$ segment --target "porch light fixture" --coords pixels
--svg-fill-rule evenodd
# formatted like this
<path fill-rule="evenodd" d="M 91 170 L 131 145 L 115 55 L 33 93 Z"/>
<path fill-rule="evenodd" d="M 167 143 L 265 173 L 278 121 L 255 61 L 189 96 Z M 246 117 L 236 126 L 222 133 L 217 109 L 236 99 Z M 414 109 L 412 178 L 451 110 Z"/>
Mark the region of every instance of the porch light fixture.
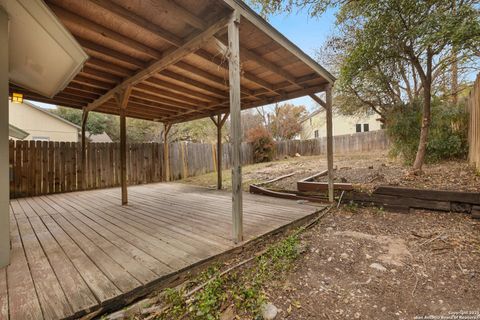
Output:
<path fill-rule="evenodd" d="M 11 100 L 14 103 L 23 103 L 23 94 L 19 93 L 14 93 L 16 92 L 12 93 Z"/>
<path fill-rule="evenodd" d="M 7 12 L 9 19 L 9 78 L 10 82 L 41 95 L 51 98 L 68 85 L 74 76 L 80 71 L 88 56 L 74 38 L 59 21 L 44 2 L 40 0 L 0 0 L 0 6 Z"/>

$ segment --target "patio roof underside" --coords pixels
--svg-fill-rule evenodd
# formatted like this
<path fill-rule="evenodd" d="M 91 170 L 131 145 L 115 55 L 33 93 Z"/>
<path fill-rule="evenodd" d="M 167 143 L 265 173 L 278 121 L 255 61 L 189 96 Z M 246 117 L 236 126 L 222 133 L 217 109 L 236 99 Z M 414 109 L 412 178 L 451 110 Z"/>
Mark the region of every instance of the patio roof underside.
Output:
<path fill-rule="evenodd" d="M 234 6 L 242 14 L 240 25 L 241 97 L 241 108 L 245 109 L 282 101 L 323 91 L 327 83 L 333 82 L 333 77 L 239 1 L 233 0 L 181 0 L 177 1 L 163 0 L 46 0 L 47 4 L 77 40 L 90 57 L 82 70 L 65 89 L 52 98 L 46 98 L 12 84 L 9 91 L 23 93 L 25 98 L 79 109 L 97 104 L 93 111 L 119 115 L 120 110 L 113 96 L 100 104 L 98 99 L 117 88 L 128 79 L 160 60 L 165 58 L 230 13 Z M 227 112 L 229 108 L 227 30 L 226 25 L 193 50 L 133 86 L 126 110 L 126 116 L 136 118 L 171 123 L 187 121 Z"/>

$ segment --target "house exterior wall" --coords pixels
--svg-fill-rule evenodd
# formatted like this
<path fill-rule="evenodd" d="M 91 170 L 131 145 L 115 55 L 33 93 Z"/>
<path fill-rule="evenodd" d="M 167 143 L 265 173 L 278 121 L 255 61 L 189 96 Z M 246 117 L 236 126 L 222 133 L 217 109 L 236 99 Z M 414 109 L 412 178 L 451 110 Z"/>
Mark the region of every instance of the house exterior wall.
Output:
<path fill-rule="evenodd" d="M 349 134 L 353 134 L 357 132 L 357 124 L 361 125 L 361 132 L 366 132 L 364 125 L 368 123 L 368 131 L 381 130 L 381 122 L 376 120 L 380 117 L 376 114 L 366 115 L 362 117 L 338 115 L 334 113 L 333 120 L 333 135 L 335 136 Z M 326 124 L 325 113 L 323 110 L 308 118 L 302 122 L 302 130 L 300 136 L 302 140 L 326 137 Z"/>
<path fill-rule="evenodd" d="M 10 102 L 9 105 L 10 119 L 9 123 L 29 133 L 25 140 L 42 140 L 53 141 L 78 142 L 78 128 L 68 123 L 28 105 L 24 103 L 14 103 Z"/>

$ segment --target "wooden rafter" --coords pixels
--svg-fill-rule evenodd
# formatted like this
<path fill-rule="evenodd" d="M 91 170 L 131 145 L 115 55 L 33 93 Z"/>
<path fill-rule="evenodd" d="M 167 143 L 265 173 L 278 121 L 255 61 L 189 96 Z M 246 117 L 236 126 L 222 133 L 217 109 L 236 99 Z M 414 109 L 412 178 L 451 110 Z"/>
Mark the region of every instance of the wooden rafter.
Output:
<path fill-rule="evenodd" d="M 283 95 L 273 97 L 259 101 L 252 102 L 246 103 L 242 103 L 242 109 L 252 108 L 268 104 L 276 103 L 282 101 L 297 98 L 308 95 L 324 91 L 327 85 L 326 84 L 321 86 L 316 85 L 316 86 L 309 87 L 291 92 L 282 94 Z M 226 112 L 223 110 L 228 107 L 229 100 L 226 100 L 219 104 L 212 105 L 204 107 L 200 107 L 195 111 L 202 111 L 211 110 L 218 107 L 222 107 L 224 108 L 217 111 L 220 113 Z M 184 119 L 181 117 L 188 117 L 194 112 L 190 111 L 185 111 L 180 113 L 176 116 L 180 119 L 175 120 L 170 118 L 169 121 L 180 122 Z M 192 117 L 193 120 L 196 117 Z"/>
<path fill-rule="evenodd" d="M 130 85 L 135 85 L 149 78 L 170 65 L 180 61 L 182 58 L 198 49 L 202 44 L 202 43 L 210 38 L 221 29 L 225 27 L 229 18 L 228 16 L 222 18 L 208 27 L 207 29 L 190 37 L 182 46 L 171 51 L 165 54 L 165 56 L 152 64 L 148 67 L 138 72 L 133 76 L 125 80 L 114 88 L 110 90 L 104 95 L 88 105 L 87 110 L 93 110 L 102 104 L 111 99 L 116 92 Z"/>
<path fill-rule="evenodd" d="M 269 26 L 257 22 L 258 18 L 238 0 L 207 0 L 200 2 L 178 2 L 174 0 L 147 0 L 129 3 L 109 0 L 68 1 L 56 0 L 45 0 L 68 30 L 76 39 L 90 57 L 78 75 L 54 98 L 46 98 L 28 90 L 10 84 L 12 90 L 23 92 L 25 98 L 82 109 L 86 106 L 91 110 L 115 114 L 120 114 L 112 92 L 122 91 L 122 85 L 184 45 L 195 34 L 199 35 L 209 27 L 212 20 L 232 12 L 233 7 L 242 17 L 239 45 L 241 76 L 240 96 L 242 109 L 284 100 L 304 93 L 311 94 L 318 92 L 314 88 L 331 81 L 328 75 L 323 76 L 322 68 L 302 53 Z M 227 28 L 221 28 L 199 47 L 180 59 L 132 86 L 129 107 L 125 112 L 129 116 L 174 123 L 225 113 L 229 107 L 228 95 L 230 86 L 228 72 Z M 267 50 L 276 54 L 266 54 Z M 281 61 L 273 56 L 282 57 Z M 106 100 L 102 105 L 99 100 Z M 175 20 L 174 25 L 168 22 Z"/>
<path fill-rule="evenodd" d="M 123 19 L 147 30 L 171 44 L 176 47 L 182 46 L 183 42 L 181 38 L 177 37 L 164 29 L 152 23 L 146 21 L 141 17 L 126 9 L 108 0 L 95 0 L 94 2 L 101 7 L 107 10 L 109 10 Z M 197 20 L 193 15 L 187 13 L 187 11 L 175 4 L 165 1 L 169 3 L 167 7 L 173 10 L 188 22 L 193 24 L 196 28 L 200 26 Z M 271 92 L 276 92 L 266 82 L 255 76 L 249 73 L 244 73 L 245 79 L 259 84 Z M 213 56 L 204 51 L 200 51 L 199 56 L 215 63 L 220 66 L 222 65 L 222 61 L 220 61 Z M 254 97 L 251 93 L 247 92 L 245 93 Z M 200 24 L 204 26 L 204 23 Z"/>
<path fill-rule="evenodd" d="M 325 109 L 327 108 L 327 106 L 326 102 L 321 99 L 321 98 L 314 94 L 312 94 L 308 95 L 316 102 L 319 104 Z"/>
<path fill-rule="evenodd" d="M 286 71 L 281 67 L 269 61 L 251 50 L 244 48 L 240 48 L 240 56 L 243 61 L 253 61 L 265 68 L 279 75 L 285 79 L 290 83 L 299 87 L 302 88 L 297 79 L 292 75 Z M 220 53 L 224 55 L 228 55 L 228 49 L 227 45 L 223 41 L 218 38 L 213 38 L 212 40 L 215 46 Z"/>

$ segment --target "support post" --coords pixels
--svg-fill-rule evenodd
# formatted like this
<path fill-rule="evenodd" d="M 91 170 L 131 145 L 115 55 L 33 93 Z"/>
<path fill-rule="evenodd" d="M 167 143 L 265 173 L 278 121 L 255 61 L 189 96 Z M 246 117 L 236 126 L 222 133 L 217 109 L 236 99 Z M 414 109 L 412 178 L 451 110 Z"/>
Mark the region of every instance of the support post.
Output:
<path fill-rule="evenodd" d="M 222 133 L 221 135 L 222 127 L 220 126 L 221 116 L 222 115 L 218 115 L 217 118 L 217 189 L 220 190 L 222 189 Z"/>
<path fill-rule="evenodd" d="M 228 26 L 228 45 L 230 54 L 229 59 L 229 80 L 230 102 L 232 148 L 232 201 L 233 239 L 235 243 L 243 242 L 243 212 L 242 189 L 241 154 L 241 141 L 242 137 L 241 128 L 241 111 L 240 78 L 240 64 L 239 41 L 239 30 L 240 16 L 238 12 L 234 11 Z"/>
<path fill-rule="evenodd" d="M 0 5 L 0 43 L 3 45 L 0 45 L 0 268 L 7 266 L 10 262 L 10 227 L 9 204 L 9 150 L 9 100 L 8 96 L 9 90 L 9 61 L 8 46 L 9 42 L 8 33 L 8 15 Z"/>
<path fill-rule="evenodd" d="M 82 189 L 85 190 L 87 189 L 87 163 L 86 132 L 86 127 L 88 116 L 88 112 L 85 107 L 83 109 L 82 121 L 81 128 L 81 154 L 82 160 L 81 158 L 82 164 Z"/>
<path fill-rule="evenodd" d="M 121 170 L 120 174 L 121 186 L 122 206 L 128 204 L 127 180 L 126 169 L 126 110 L 128 103 L 129 98 L 131 91 L 131 87 L 128 87 L 119 93 L 114 96 L 120 108 L 120 160 L 121 164 L 120 168 Z"/>
<path fill-rule="evenodd" d="M 172 124 L 166 123 L 164 125 L 164 133 L 163 131 L 164 137 L 163 153 L 164 165 L 164 181 L 168 182 L 169 180 L 170 182 L 170 162 L 169 151 L 168 134 L 171 128 Z"/>
<path fill-rule="evenodd" d="M 221 132 L 224 124 L 226 120 L 228 117 L 229 113 L 228 112 L 222 117 L 219 113 L 216 120 L 212 115 L 211 119 L 214 123 L 217 129 L 217 189 L 220 190 L 222 189 L 222 154 L 223 156 L 222 147 L 222 136 Z"/>
<path fill-rule="evenodd" d="M 327 146 L 327 157 L 328 179 L 328 197 L 330 202 L 334 202 L 334 186 L 333 181 L 334 177 L 333 170 L 333 123 L 332 119 L 333 115 L 332 104 L 332 85 L 329 84 L 326 89 L 326 110 Z"/>

